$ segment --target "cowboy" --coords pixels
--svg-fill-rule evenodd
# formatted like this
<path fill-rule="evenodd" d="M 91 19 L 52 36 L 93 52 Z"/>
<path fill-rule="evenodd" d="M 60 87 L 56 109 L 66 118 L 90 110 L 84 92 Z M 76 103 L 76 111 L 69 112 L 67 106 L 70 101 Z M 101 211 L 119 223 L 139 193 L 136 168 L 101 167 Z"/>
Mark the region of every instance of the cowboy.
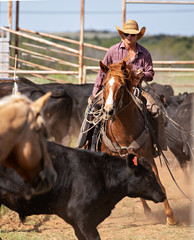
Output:
<path fill-rule="evenodd" d="M 142 27 L 140 31 L 138 24 L 135 20 L 128 20 L 124 25 L 122 30 L 118 25 L 116 28 L 118 32 L 122 39 L 122 41 L 112 46 L 107 52 L 102 62 L 107 66 L 113 63 L 117 63 L 123 60 L 127 55 L 128 63 L 132 63 L 134 70 L 136 70 L 138 77 L 139 81 L 136 86 L 141 88 L 141 86 L 143 80 L 147 82 L 152 81 L 154 76 L 154 73 L 151 55 L 148 50 L 138 43 L 136 42 L 144 36 L 146 29 L 145 27 Z M 95 97 L 100 91 L 102 87 L 102 83 L 105 75 L 105 73 L 100 69 L 96 78 L 95 84 L 91 95 L 88 100 L 89 107 Z M 154 100 L 145 92 L 141 93 L 147 100 L 147 108 L 151 111 L 153 116 L 158 116 L 159 112 L 159 109 Z M 86 123 L 84 127 L 83 124 L 81 130 L 80 135 L 77 141 L 77 147 L 83 147 L 87 137 L 83 132 L 86 132 L 88 126 Z"/>

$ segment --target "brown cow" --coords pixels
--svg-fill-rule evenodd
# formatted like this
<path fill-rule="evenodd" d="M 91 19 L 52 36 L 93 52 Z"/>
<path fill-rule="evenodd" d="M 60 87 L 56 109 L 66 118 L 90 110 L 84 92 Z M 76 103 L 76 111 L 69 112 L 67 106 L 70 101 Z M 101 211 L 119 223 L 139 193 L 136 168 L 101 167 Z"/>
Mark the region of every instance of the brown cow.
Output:
<path fill-rule="evenodd" d="M 20 174 L 26 181 L 30 182 L 34 189 L 35 193 L 42 193 L 52 188 L 56 175 L 46 149 L 46 128 L 41 114 L 41 110 L 51 94 L 49 93 L 34 102 L 33 102 L 24 95 L 13 95 L 2 98 L 0 102 L 0 147 L 1 145 L 0 154 L 0 163 L 12 168 Z"/>
<path fill-rule="evenodd" d="M 18 87 L 19 85 L 19 91 L 26 95 L 29 98 L 34 101 L 43 95 L 48 92 L 53 92 L 50 98 L 45 105 L 43 109 L 43 117 L 44 115 L 46 125 L 50 132 L 51 140 L 64 145 L 70 145 L 72 135 L 76 138 L 78 137 L 81 124 L 83 120 L 85 109 L 87 105 L 87 100 L 91 93 L 93 88 L 93 84 L 82 84 L 84 85 L 66 83 L 68 84 L 53 83 L 47 84 L 36 84 L 32 82 L 25 78 L 19 78 Z M 13 86 L 13 83 L 0 83 L 0 97 L 11 94 Z"/>

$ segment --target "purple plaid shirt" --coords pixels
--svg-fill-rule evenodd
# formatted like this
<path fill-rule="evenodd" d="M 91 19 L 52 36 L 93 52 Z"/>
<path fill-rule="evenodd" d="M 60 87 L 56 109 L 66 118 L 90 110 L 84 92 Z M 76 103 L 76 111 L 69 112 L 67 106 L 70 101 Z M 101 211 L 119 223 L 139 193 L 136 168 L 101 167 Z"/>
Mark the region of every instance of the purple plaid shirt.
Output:
<path fill-rule="evenodd" d="M 147 81 L 152 81 L 153 79 L 154 73 L 152 61 L 152 58 L 150 54 L 147 49 L 146 49 L 142 46 L 140 44 L 136 43 L 136 54 L 134 59 L 132 62 L 134 66 L 134 68 L 139 68 L 143 69 L 144 75 L 144 79 Z M 129 53 L 128 51 L 125 47 L 124 41 L 121 42 L 112 46 L 107 52 L 103 60 L 103 63 L 107 66 L 110 64 L 119 62 Z M 102 69 L 100 69 L 97 75 L 95 83 L 93 90 L 92 95 L 94 95 L 101 90 L 102 84 L 103 78 L 104 80 L 105 73 L 100 70 Z"/>

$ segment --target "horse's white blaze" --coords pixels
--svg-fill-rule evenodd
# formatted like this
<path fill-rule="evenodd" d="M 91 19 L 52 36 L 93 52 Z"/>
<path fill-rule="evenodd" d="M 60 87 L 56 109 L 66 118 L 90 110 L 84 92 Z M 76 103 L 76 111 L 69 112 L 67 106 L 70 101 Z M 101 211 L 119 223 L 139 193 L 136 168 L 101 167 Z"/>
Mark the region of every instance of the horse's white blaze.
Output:
<path fill-rule="evenodd" d="M 113 93 L 112 86 L 114 85 L 115 81 L 115 79 L 113 78 L 111 78 L 108 83 L 110 87 L 109 92 L 109 94 L 105 104 L 105 109 L 108 108 L 108 107 L 113 105 Z"/>

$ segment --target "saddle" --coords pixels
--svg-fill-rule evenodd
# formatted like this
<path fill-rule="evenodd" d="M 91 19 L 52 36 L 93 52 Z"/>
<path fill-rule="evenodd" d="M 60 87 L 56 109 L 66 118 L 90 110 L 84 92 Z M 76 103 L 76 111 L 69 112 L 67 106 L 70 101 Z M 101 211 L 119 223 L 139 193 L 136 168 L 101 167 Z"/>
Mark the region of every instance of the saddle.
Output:
<path fill-rule="evenodd" d="M 136 150 L 141 147 L 145 142 L 148 136 L 150 131 L 151 135 L 153 144 L 153 157 L 160 155 L 161 150 L 167 150 L 167 146 L 165 132 L 165 128 L 162 113 L 159 108 L 149 94 L 143 91 L 143 94 L 136 99 L 138 103 L 144 117 L 147 128 L 133 143 L 128 146 Z M 94 124 L 92 122 L 94 117 L 92 113 L 96 111 L 101 110 L 101 114 L 99 114 L 100 118 L 103 113 L 103 109 L 102 92 L 97 97 L 95 97 L 91 105 L 87 107 L 86 112 L 86 116 L 83 122 L 81 130 L 80 135 L 77 142 L 77 147 L 83 147 L 86 149 L 93 151 L 99 151 L 100 147 L 101 137 L 103 136 L 104 141 L 110 151 L 115 152 L 120 152 L 118 144 L 112 144 L 110 140 L 107 138 L 104 130 L 105 120 L 101 119 L 96 119 Z"/>

